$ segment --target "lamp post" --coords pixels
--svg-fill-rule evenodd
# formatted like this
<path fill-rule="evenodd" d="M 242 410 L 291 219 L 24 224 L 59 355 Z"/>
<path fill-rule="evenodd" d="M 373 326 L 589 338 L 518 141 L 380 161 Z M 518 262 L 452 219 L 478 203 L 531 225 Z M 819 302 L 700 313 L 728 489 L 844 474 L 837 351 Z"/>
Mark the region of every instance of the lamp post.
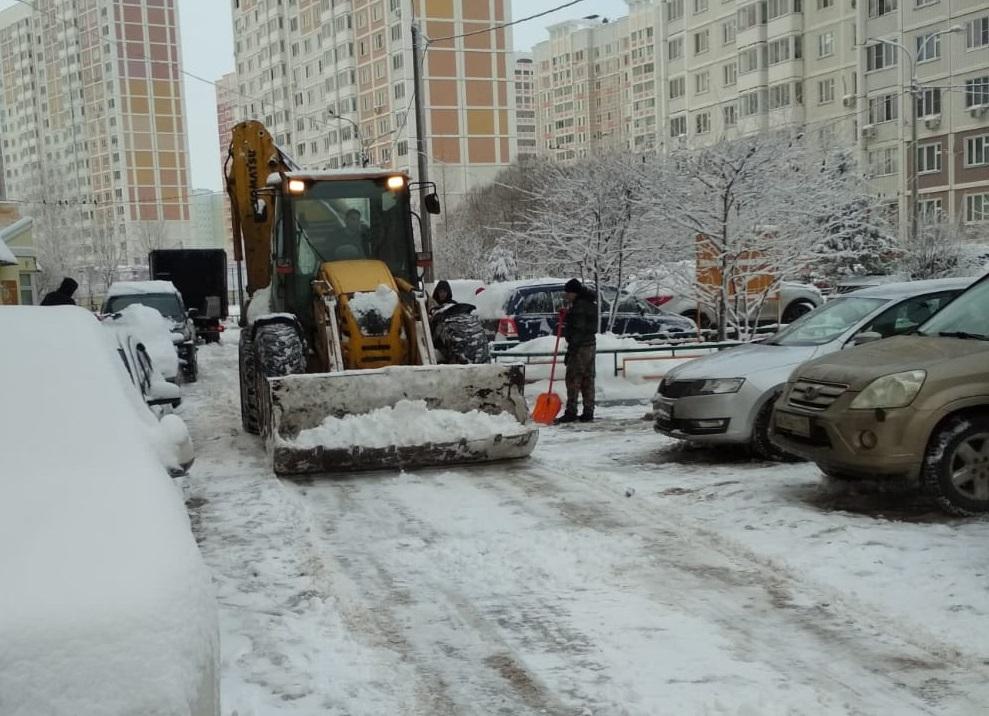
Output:
<path fill-rule="evenodd" d="M 910 155 L 907 156 L 910 163 L 911 217 L 910 232 L 911 244 L 916 245 L 918 236 L 919 220 L 918 179 L 919 175 L 918 164 L 918 130 L 917 126 L 918 112 L 918 101 L 923 97 L 923 91 L 917 75 L 917 66 L 920 57 L 927 48 L 927 44 L 943 35 L 965 31 L 963 26 L 956 25 L 947 29 L 927 35 L 914 53 L 899 41 L 871 38 L 867 38 L 866 43 L 890 45 L 900 49 L 910 62 L 910 95 L 912 100 L 910 109 L 911 127 Z"/>
<path fill-rule="evenodd" d="M 327 110 L 327 113 L 332 117 L 339 120 L 347 122 L 354 127 L 355 136 L 359 143 L 361 148 L 361 163 L 362 167 L 366 167 L 369 163 L 369 159 L 361 132 L 358 124 L 349 118 L 338 114 L 332 110 Z"/>

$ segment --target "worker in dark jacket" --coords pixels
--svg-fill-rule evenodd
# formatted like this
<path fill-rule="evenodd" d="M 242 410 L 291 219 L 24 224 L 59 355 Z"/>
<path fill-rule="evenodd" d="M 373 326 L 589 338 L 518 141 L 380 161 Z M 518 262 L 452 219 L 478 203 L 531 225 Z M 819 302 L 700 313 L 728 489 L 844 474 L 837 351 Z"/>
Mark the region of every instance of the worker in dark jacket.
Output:
<path fill-rule="evenodd" d="M 449 282 L 445 280 L 440 280 L 436 285 L 432 294 L 432 299 L 438 307 L 449 303 L 455 303 Z"/>
<path fill-rule="evenodd" d="M 564 414 L 556 422 L 567 423 L 576 421 L 589 422 L 593 420 L 595 387 L 596 337 L 599 322 L 597 296 L 594 291 L 584 286 L 576 279 L 571 279 L 565 284 L 564 291 L 569 307 L 566 315 L 563 335 L 567 341 L 567 351 L 565 355 L 567 400 Z M 583 412 L 578 416 L 577 409 L 578 397 L 583 400 Z"/>
<path fill-rule="evenodd" d="M 76 305 L 73 296 L 78 287 L 78 283 L 73 278 L 65 277 L 57 290 L 47 293 L 40 304 L 43 306 Z"/>

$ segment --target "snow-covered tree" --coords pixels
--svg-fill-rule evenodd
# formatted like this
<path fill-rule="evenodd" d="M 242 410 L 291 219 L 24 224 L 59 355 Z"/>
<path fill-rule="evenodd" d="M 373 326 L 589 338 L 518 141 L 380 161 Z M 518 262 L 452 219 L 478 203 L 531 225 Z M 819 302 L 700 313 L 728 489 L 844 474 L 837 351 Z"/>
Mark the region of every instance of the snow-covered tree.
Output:
<path fill-rule="evenodd" d="M 166 221 L 161 220 L 145 220 L 136 224 L 133 229 L 137 244 L 145 255 L 153 251 L 166 248 L 168 247 L 168 233 Z"/>
<path fill-rule="evenodd" d="M 863 223 L 862 219 L 869 204 L 863 199 L 859 199 L 846 210 L 822 218 L 822 236 L 810 246 L 806 279 L 832 284 L 844 277 L 858 275 L 884 275 L 896 270 L 896 262 L 901 253 L 894 230 L 882 220 L 882 216 L 872 217 Z"/>
<path fill-rule="evenodd" d="M 916 240 L 908 236 L 901 245 L 898 269 L 906 275 L 915 280 L 962 276 L 980 272 L 984 261 L 976 247 L 971 243 L 972 237 L 964 224 L 949 221 L 946 216 L 940 215 L 922 221 L 918 228 Z M 982 247 L 982 254 L 987 250 Z"/>
<path fill-rule="evenodd" d="M 800 274 L 814 257 L 811 248 L 828 235 L 847 233 L 840 227 L 852 227 L 861 232 L 881 231 L 881 213 L 846 149 L 824 145 L 797 132 L 773 132 L 732 140 L 724 139 L 701 150 L 677 149 L 655 162 L 651 176 L 651 224 L 663 235 L 671 255 L 681 258 L 685 247 L 696 247 L 706 261 L 697 266 L 696 299 L 714 308 L 719 339 L 724 339 L 731 328 L 743 337 L 753 330 L 766 300 L 779 291 L 781 280 Z"/>

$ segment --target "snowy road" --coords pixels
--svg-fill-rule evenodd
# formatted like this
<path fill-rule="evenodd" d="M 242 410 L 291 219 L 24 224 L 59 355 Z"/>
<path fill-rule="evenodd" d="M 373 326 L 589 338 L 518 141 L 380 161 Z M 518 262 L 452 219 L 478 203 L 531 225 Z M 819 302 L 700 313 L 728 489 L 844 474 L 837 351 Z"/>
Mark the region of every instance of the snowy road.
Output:
<path fill-rule="evenodd" d="M 236 375 L 236 333 L 225 335 L 226 344 L 201 351 L 201 381 L 188 389 L 183 412 L 197 440 L 197 464 L 184 485 L 200 546 L 216 578 L 222 618 L 224 714 L 272 714 L 979 714 L 989 702 L 989 640 L 984 637 L 989 601 L 989 522 L 949 520 L 903 501 L 887 516 L 820 495 L 812 466 L 779 466 L 681 449 L 655 435 L 637 407 L 604 408 L 596 425 L 546 430 L 532 460 L 505 465 L 291 482 L 274 478 L 258 439 L 240 433 Z"/>

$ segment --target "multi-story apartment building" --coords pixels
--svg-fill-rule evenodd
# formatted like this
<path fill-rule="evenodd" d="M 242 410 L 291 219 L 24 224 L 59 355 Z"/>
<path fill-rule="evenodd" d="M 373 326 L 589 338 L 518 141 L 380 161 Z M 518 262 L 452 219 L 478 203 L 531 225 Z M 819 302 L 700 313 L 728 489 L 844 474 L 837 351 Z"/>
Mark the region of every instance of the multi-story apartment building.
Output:
<path fill-rule="evenodd" d="M 229 146 L 231 139 L 231 130 L 237 121 L 238 101 L 238 85 L 236 73 L 228 73 L 215 82 L 217 113 L 217 121 L 220 152 L 220 162 L 221 180 L 225 181 L 225 169 Z M 227 236 L 224 245 L 228 253 L 228 257 L 232 260 L 233 256 L 231 209 L 229 198 L 226 194 L 225 185 L 221 190 L 223 194 L 223 226 Z"/>
<path fill-rule="evenodd" d="M 514 85 L 510 67 L 511 37 L 509 30 L 487 31 L 511 18 L 509 0 L 296 0 L 235 0 L 233 10 L 237 80 L 237 119 L 258 118 L 270 128 L 277 142 L 303 166 L 329 168 L 360 164 L 364 156 L 372 164 L 408 170 L 417 175 L 415 92 L 411 27 L 415 20 L 430 43 L 422 61 L 424 114 L 429 178 L 438 184 L 441 196 L 449 207 L 471 186 L 486 183 L 515 158 Z"/>
<path fill-rule="evenodd" d="M 535 76 L 532 53 L 516 53 L 514 61 L 514 83 L 517 149 L 517 157 L 519 161 L 531 160 L 537 156 L 536 108 Z"/>
<path fill-rule="evenodd" d="M 111 264 L 143 264 L 146 260 L 141 244 L 142 224 L 153 224 L 165 232 L 168 241 L 178 245 L 186 236 L 189 222 L 187 148 L 176 3 L 150 0 L 35 0 L 30 4 L 19 4 L 0 13 L 0 148 L 7 194 L 37 218 L 36 236 L 40 246 L 55 240 L 85 281 L 85 268 L 101 264 L 104 281 Z"/>
<path fill-rule="evenodd" d="M 939 214 L 971 223 L 989 222 L 989 7 L 977 0 L 859 0 L 626 0 L 630 15 L 615 22 L 582 20 L 551 25 L 548 40 L 535 47 L 541 153 L 564 161 L 619 146 L 642 152 L 674 146 L 704 146 L 720 139 L 797 124 L 855 149 L 878 190 L 897 205 L 904 233 L 910 222 L 912 177 L 911 112 L 916 112 L 919 127 L 918 158 L 919 211 L 924 217 Z M 919 82 L 916 96 L 910 91 L 914 62 Z M 588 51 L 596 61 L 589 67 L 581 65 Z"/>

